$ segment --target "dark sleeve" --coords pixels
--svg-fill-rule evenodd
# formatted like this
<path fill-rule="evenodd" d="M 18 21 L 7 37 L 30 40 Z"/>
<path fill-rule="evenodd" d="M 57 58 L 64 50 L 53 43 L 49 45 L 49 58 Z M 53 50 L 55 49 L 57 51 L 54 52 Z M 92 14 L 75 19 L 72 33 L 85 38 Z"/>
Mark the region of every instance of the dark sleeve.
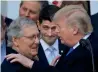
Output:
<path fill-rule="evenodd" d="M 7 17 L 5 18 L 5 22 L 8 28 L 9 24 L 10 25 L 13 20 Z"/>
<path fill-rule="evenodd" d="M 52 66 L 45 67 L 45 66 L 38 61 L 34 61 L 34 63 L 32 67 L 31 72 L 58 72 L 56 68 Z"/>
<path fill-rule="evenodd" d="M 20 67 L 16 65 L 18 64 L 15 64 L 11 63 L 5 59 L 1 65 L 1 72 L 17 72 L 18 68 Z"/>

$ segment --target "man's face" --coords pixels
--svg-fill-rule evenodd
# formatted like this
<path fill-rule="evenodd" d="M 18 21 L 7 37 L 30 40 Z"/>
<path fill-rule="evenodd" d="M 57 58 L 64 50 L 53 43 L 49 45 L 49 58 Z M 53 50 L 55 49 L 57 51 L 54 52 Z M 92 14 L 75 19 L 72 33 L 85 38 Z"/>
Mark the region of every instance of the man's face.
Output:
<path fill-rule="evenodd" d="M 33 26 L 28 26 L 27 28 L 27 26 L 23 28 L 23 35 L 25 36 L 18 38 L 17 39 L 18 49 L 19 53 L 20 53 L 29 58 L 33 58 L 32 57 L 37 55 L 38 51 L 39 35 L 39 33 L 37 28 L 34 24 Z"/>
<path fill-rule="evenodd" d="M 56 32 L 57 32 L 59 37 L 60 37 L 62 43 L 67 45 L 70 46 L 72 39 L 72 34 L 73 36 L 72 29 L 67 23 L 68 23 L 66 19 L 64 18 L 66 17 L 61 16 L 63 17 L 58 18 L 55 20 L 54 21 L 54 22 L 57 26 Z"/>
<path fill-rule="evenodd" d="M 55 30 L 56 30 L 56 25 L 54 23 L 47 20 L 43 20 L 42 25 L 41 23 L 39 28 L 42 36 L 42 38 L 47 44 L 52 45 L 55 41 L 57 38 L 57 34 Z"/>
<path fill-rule="evenodd" d="M 35 21 L 37 21 L 39 17 L 39 14 L 41 6 L 39 2 L 35 1 L 31 2 L 32 1 L 24 1 L 22 5 L 20 7 L 19 11 L 19 15 L 22 16 L 27 17 Z"/>

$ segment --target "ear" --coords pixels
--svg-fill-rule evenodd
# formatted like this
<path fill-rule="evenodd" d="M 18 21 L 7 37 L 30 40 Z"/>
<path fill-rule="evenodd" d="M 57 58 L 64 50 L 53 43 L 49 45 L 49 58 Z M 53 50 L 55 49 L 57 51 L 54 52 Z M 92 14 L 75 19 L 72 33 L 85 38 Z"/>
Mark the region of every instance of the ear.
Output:
<path fill-rule="evenodd" d="M 41 27 L 40 21 L 39 23 L 39 20 L 37 20 L 37 24 L 39 31 Z"/>
<path fill-rule="evenodd" d="M 18 52 L 19 52 L 19 40 L 18 42 L 19 39 L 15 37 L 14 38 L 13 36 L 12 41 L 14 45 L 13 44 L 13 49 Z"/>
<path fill-rule="evenodd" d="M 15 47 L 16 46 L 17 47 L 19 45 L 18 40 L 18 38 L 14 37 L 13 36 L 12 41 Z"/>
<path fill-rule="evenodd" d="M 76 35 L 77 34 L 79 30 L 76 24 L 75 24 L 72 29 L 73 33 L 73 35 Z"/>

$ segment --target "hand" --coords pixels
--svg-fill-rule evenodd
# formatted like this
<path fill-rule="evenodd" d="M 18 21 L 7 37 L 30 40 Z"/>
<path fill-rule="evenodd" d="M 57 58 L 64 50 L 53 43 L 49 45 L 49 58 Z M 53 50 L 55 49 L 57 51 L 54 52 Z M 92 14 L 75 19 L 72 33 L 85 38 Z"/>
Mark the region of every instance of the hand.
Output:
<path fill-rule="evenodd" d="M 6 59 L 11 61 L 9 62 L 11 63 L 18 62 L 19 63 L 26 67 L 31 69 L 34 62 L 35 61 L 33 61 L 30 59 L 20 54 L 10 54 L 6 56 Z"/>
<path fill-rule="evenodd" d="M 51 64 L 49 65 L 54 66 L 55 66 L 60 58 L 62 56 L 58 56 L 54 59 L 53 60 Z"/>

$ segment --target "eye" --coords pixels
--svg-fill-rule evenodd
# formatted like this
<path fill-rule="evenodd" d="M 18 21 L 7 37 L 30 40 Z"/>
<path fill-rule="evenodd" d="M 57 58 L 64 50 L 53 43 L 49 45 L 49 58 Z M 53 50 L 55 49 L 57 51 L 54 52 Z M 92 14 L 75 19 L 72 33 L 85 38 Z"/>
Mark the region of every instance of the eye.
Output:
<path fill-rule="evenodd" d="M 50 28 L 47 26 L 43 26 L 43 29 L 48 30 Z"/>
<path fill-rule="evenodd" d="M 27 8 L 23 7 L 22 9 L 25 11 L 27 11 Z"/>
<path fill-rule="evenodd" d="M 31 14 L 36 14 L 36 12 L 31 10 L 30 11 Z"/>
<path fill-rule="evenodd" d="M 56 30 L 56 26 L 51 28 L 52 30 Z"/>

